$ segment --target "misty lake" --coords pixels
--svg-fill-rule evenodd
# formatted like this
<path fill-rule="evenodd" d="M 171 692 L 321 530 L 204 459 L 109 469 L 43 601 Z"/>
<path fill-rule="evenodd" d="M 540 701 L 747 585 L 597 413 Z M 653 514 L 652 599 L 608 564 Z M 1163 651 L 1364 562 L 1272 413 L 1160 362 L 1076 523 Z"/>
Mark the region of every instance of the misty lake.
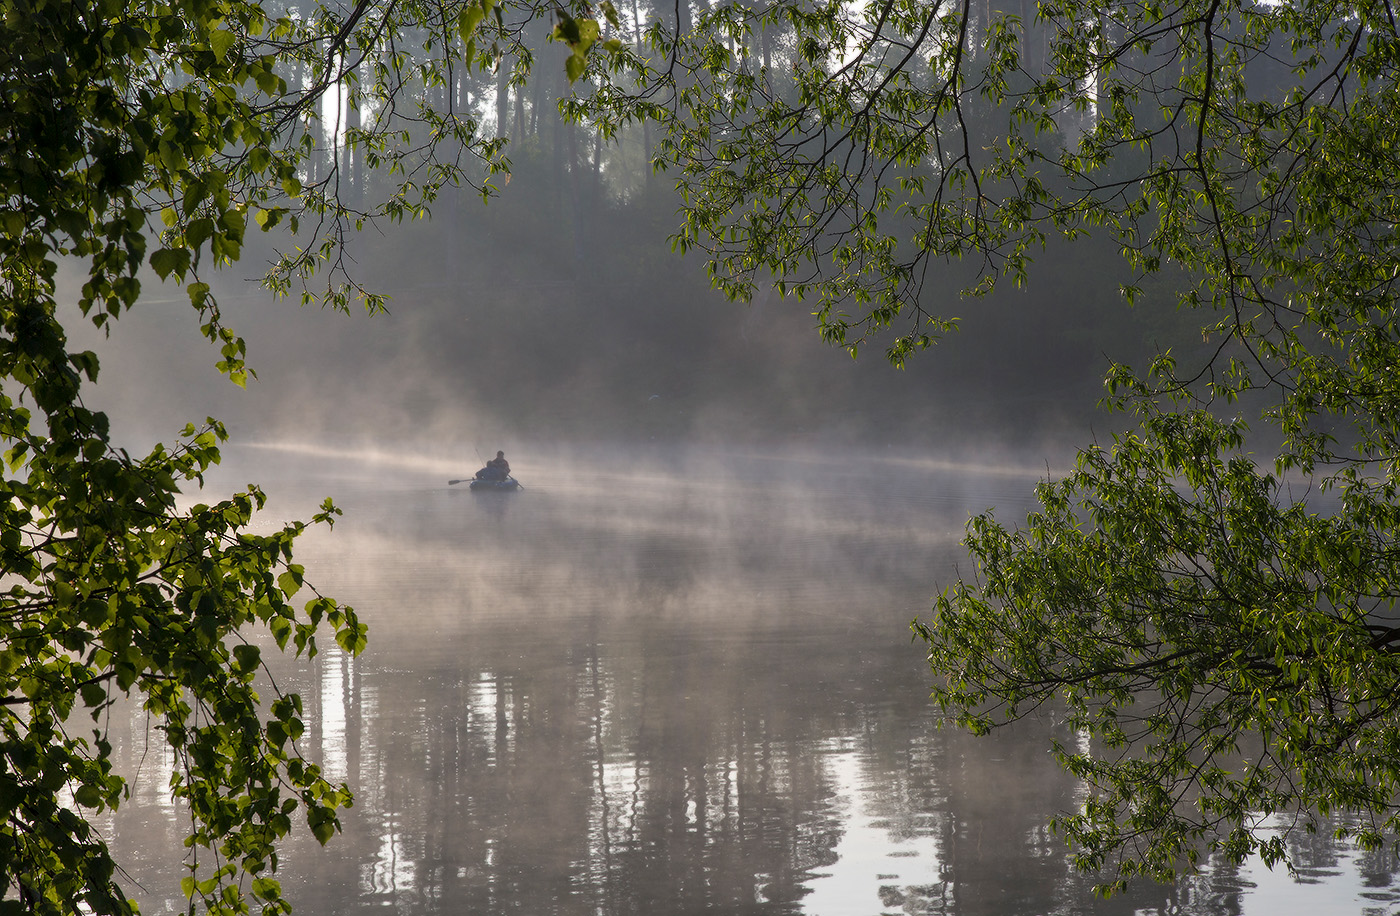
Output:
<path fill-rule="evenodd" d="M 341 834 L 322 850 L 303 829 L 285 851 L 279 874 L 298 914 L 733 914 L 886 915 L 1395 913 L 1400 904 L 1389 854 L 1369 858 L 1321 839 L 1297 852 L 1299 879 L 1257 868 L 1212 870 L 1172 887 L 1144 884 L 1106 902 L 1091 895 L 1092 877 L 1074 873 L 1048 818 L 1077 804 L 1079 785 L 1055 767 L 1045 748 L 1057 726 L 1051 714 L 983 739 L 939 727 L 926 695 L 931 676 L 907 626 L 968 563 L 959 542 L 967 516 L 994 506 L 1004 520 L 1024 518 L 1039 469 L 880 456 L 707 453 L 704 457 L 589 454 L 543 460 L 509 452 L 523 492 L 476 495 L 446 480 L 471 475 L 476 460 L 246 448 L 232 451 L 225 489 L 256 479 L 271 493 L 270 523 L 306 515 L 330 494 L 347 513 L 332 531 L 307 535 L 298 557 L 319 589 L 353 605 L 370 628 L 369 651 L 353 660 L 328 644 L 314 661 L 275 660 L 277 685 L 305 697 L 308 727 L 301 749 L 357 792 Z M 178 813 L 168 804 L 167 773 L 139 712 L 116 724 L 118 768 L 138 774 L 131 801 L 105 827 L 128 869 L 127 888 L 149 913 L 182 911 Z"/>

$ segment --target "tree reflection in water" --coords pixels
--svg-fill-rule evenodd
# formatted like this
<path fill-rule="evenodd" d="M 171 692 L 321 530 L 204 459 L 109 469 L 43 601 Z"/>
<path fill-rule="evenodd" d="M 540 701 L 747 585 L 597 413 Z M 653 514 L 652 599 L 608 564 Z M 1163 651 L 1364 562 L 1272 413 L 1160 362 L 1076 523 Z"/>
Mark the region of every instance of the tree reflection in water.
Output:
<path fill-rule="evenodd" d="M 937 728 L 926 698 L 927 669 L 906 628 L 961 558 L 957 542 L 966 515 L 994 503 L 1014 513 L 1030 488 L 1025 480 L 910 468 L 864 480 L 845 463 L 791 465 L 768 459 L 709 475 L 564 478 L 538 474 L 524 494 L 478 496 L 414 482 L 353 487 L 336 497 L 349 511 L 330 536 L 307 545 L 300 557 L 320 588 L 354 604 L 371 627 L 370 651 L 353 660 L 331 647 L 310 663 L 280 663 L 277 680 L 306 699 L 309 747 L 333 778 L 348 780 L 357 792 L 342 835 L 324 849 L 302 835 L 283 858 L 284 889 L 302 915 L 358 912 L 588 914 L 711 912 L 824 916 L 1196 913 L 1251 913 L 1249 877 L 1219 873 L 1169 888 L 1143 885 L 1107 902 L 1090 895 L 1091 878 L 1069 870 L 1062 843 L 1044 827 L 1051 814 L 1076 804 L 1078 787 L 1048 759 L 1053 713 L 982 740 Z M 108 826 L 132 869 L 144 911 L 180 910 L 176 815 L 163 798 L 160 762 L 145 759 L 136 798 Z M 1344 873 L 1332 895 L 1356 911 L 1356 872 L 1324 838 L 1308 860 Z M 1373 897 L 1393 905 L 1392 870 L 1370 858 L 1359 863 Z M 142 719 L 133 714 L 123 752 L 131 768 L 143 759 Z"/>

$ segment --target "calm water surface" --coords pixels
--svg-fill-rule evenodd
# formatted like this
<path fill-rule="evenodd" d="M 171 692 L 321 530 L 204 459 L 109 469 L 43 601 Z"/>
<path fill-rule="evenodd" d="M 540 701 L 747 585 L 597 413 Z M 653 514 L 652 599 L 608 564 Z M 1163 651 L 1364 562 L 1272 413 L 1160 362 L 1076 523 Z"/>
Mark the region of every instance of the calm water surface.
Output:
<path fill-rule="evenodd" d="M 926 696 L 930 676 L 907 625 L 968 562 L 958 544 L 967 515 L 995 506 L 1006 521 L 1025 517 L 1036 471 L 897 460 L 802 460 L 786 455 L 722 455 L 704 463 L 658 462 L 624 473 L 608 458 L 537 465 L 512 455 L 526 490 L 516 494 L 474 494 L 445 482 L 474 468 L 407 457 L 373 464 L 270 452 L 258 478 L 290 518 L 332 494 L 348 513 L 331 533 L 309 536 L 298 556 L 320 589 L 354 605 L 371 629 L 368 653 L 351 660 L 332 646 L 311 662 L 278 661 L 277 684 L 304 695 L 310 727 L 302 748 L 357 791 L 342 834 L 323 850 L 303 834 L 287 848 L 280 875 L 298 913 L 750 914 L 807 916 L 1081 914 L 1395 913 L 1400 910 L 1389 857 L 1361 858 L 1324 842 L 1300 852 L 1301 881 L 1255 869 L 1207 874 L 1173 888 L 1145 884 L 1107 902 L 1091 895 L 1092 878 L 1074 873 L 1046 821 L 1077 802 L 1079 786 L 1053 766 L 1045 749 L 1057 726 L 1048 716 L 983 740 L 939 728 Z M 180 911 L 178 817 L 165 798 L 166 773 L 137 713 L 121 746 L 127 773 L 140 769 L 134 799 L 109 826 L 146 912 Z"/>

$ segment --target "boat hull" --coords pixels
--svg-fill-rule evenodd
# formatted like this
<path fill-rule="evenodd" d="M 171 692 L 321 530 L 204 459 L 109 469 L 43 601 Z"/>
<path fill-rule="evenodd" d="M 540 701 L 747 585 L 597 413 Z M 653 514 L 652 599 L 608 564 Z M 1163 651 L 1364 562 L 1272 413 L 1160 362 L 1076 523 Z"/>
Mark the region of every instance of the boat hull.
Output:
<path fill-rule="evenodd" d="M 503 480 L 478 479 L 471 480 L 469 487 L 474 492 L 513 492 L 520 488 L 519 482 L 512 478 L 507 478 Z"/>

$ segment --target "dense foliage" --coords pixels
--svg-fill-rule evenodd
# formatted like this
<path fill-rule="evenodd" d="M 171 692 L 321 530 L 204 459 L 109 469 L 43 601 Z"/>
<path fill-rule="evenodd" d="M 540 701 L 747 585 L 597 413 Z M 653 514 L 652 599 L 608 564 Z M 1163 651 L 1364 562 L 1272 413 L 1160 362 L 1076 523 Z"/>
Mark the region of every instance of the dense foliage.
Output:
<path fill-rule="evenodd" d="M 677 247 L 706 251 L 715 282 L 739 298 L 770 285 L 812 301 L 824 337 L 851 350 L 880 339 L 897 365 L 957 324 L 927 292 L 934 276 L 965 273 L 968 294 L 1037 281 L 1036 258 L 1051 238 L 1115 243 L 1124 308 L 1174 299 L 1199 331 L 1140 366 L 1114 365 L 1107 402 L 1135 417 L 1113 444 L 1084 449 L 1074 473 L 1041 489 L 1042 508 L 1014 530 L 987 516 L 972 520 L 968 540 L 979 573 L 947 590 L 916 632 L 927 641 L 938 703 L 956 720 L 979 731 L 1042 709 L 1063 709 L 1067 737 L 1055 752 L 1090 788 L 1084 807 L 1059 821 L 1085 867 L 1108 869 L 1108 889 L 1139 873 L 1167 880 L 1211 851 L 1236 862 L 1254 854 L 1280 860 L 1289 832 L 1326 825 L 1372 848 L 1400 830 L 1400 626 L 1396 626 L 1400 328 L 1397 319 L 1400 29 L 1388 4 L 1285 1 L 958 3 L 882 1 L 714 5 L 688 35 L 657 25 L 641 91 L 619 79 L 572 108 L 622 132 L 639 113 L 667 125 L 654 157 L 677 176 L 686 201 Z"/>
<path fill-rule="evenodd" d="M 0 69 L 5 81 L 0 127 L 0 427 L 5 466 L 0 501 L 0 873 L 5 906 L 39 913 L 126 913 L 117 865 L 89 819 L 124 802 L 131 774 L 114 772 L 106 725 L 115 703 L 139 702 L 174 762 L 171 790 L 189 819 L 184 894 L 210 912 L 286 911 L 274 873 L 277 843 L 300 818 L 323 843 L 338 829 L 337 810 L 351 801 L 348 787 L 329 784 L 297 748 L 303 727 L 300 698 L 264 687 L 258 628 L 278 647 L 314 654 L 317 628 L 328 626 L 339 646 L 358 653 L 367 637 L 353 611 L 307 587 L 290 548 L 306 525 L 253 523 L 265 497 L 257 487 L 206 503 L 183 495 L 217 461 L 226 430 L 216 420 L 172 430 L 179 439 L 136 458 L 121 447 L 105 416 L 84 406 L 82 388 L 99 376 L 99 355 L 69 348 L 64 322 L 87 320 L 102 328 L 140 304 L 144 284 L 181 283 L 219 355 L 218 368 L 238 385 L 248 378 L 244 343 L 226 323 L 208 280 L 209 271 L 239 259 L 249 229 L 286 228 L 292 240 L 269 276 L 274 287 L 343 308 L 359 296 L 372 311 L 383 303 L 341 268 L 344 236 L 367 219 L 420 216 L 444 185 L 487 187 L 503 145 L 453 108 L 459 75 L 502 54 L 519 35 L 496 23 L 492 49 L 473 46 L 493 3 L 305 4 L 279 7 L 241 0 L 6 0 L 0 6 Z M 328 501 L 312 522 L 330 524 L 338 510 Z M 321 268 L 330 272 L 324 292 L 307 285 Z M 369 187 L 373 167 L 388 177 Z M 578 32 L 590 21 L 564 18 Z"/>

